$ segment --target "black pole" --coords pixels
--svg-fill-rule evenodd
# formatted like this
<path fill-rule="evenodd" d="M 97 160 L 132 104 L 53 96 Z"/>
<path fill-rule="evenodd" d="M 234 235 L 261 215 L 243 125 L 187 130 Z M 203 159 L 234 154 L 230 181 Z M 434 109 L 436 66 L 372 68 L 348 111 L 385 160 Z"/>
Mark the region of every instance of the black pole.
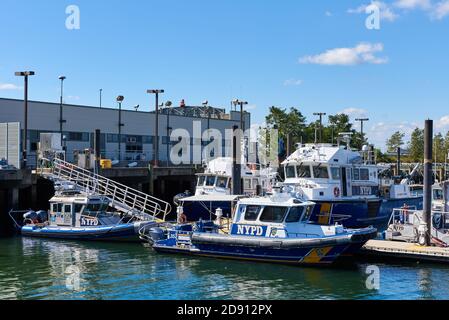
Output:
<path fill-rule="evenodd" d="M 121 102 L 119 102 L 119 108 L 118 131 L 118 150 L 119 154 L 118 156 L 118 160 L 121 161 L 121 129 L 122 125 L 121 114 Z"/>
<path fill-rule="evenodd" d="M 28 123 L 28 75 L 24 75 L 24 87 L 25 85 L 24 92 L 24 128 L 23 147 L 23 169 L 27 169 L 27 143 Z"/>
<path fill-rule="evenodd" d="M 102 91 L 103 89 L 98 90 L 100 91 L 100 98 L 99 96 L 100 100 L 99 103 L 100 101 L 99 107 L 102 108 Z"/>
<path fill-rule="evenodd" d="M 238 150 L 241 150 L 240 138 L 240 133 L 237 126 L 233 126 L 233 152 L 232 156 L 233 160 L 232 173 L 232 195 L 239 195 L 243 194 L 242 190 L 241 175 L 241 152 Z"/>
<path fill-rule="evenodd" d="M 166 140 L 167 146 L 167 150 L 166 155 L 167 153 L 167 168 L 169 165 L 169 155 L 170 139 L 170 111 L 171 111 L 169 107 L 168 106 L 167 113 L 167 142 Z"/>
<path fill-rule="evenodd" d="M 61 144 L 63 140 L 63 121 L 64 123 L 63 116 L 63 86 L 64 78 L 60 77 L 61 83 L 61 89 L 59 113 L 59 120 L 60 124 L 59 128 L 60 134 Z"/>
<path fill-rule="evenodd" d="M 424 137 L 424 188 L 423 219 L 427 226 L 426 245 L 430 245 L 431 216 L 432 200 L 432 173 L 433 157 L 432 153 L 433 141 L 433 120 L 425 120 Z"/>
<path fill-rule="evenodd" d="M 157 91 L 155 94 L 156 103 L 155 112 L 156 112 L 155 117 L 155 140 L 154 144 L 155 148 L 155 157 L 154 166 L 156 167 L 158 166 L 159 154 L 159 95 Z"/>

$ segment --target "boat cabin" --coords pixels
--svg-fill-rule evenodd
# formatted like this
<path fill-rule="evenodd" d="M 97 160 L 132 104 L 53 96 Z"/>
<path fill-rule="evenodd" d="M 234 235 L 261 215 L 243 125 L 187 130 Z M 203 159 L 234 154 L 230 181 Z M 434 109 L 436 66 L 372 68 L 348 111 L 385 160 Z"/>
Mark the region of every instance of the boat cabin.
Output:
<path fill-rule="evenodd" d="M 119 217 L 107 212 L 109 205 L 109 201 L 105 198 L 98 196 L 94 196 L 78 194 L 79 195 L 57 195 L 50 199 L 50 203 L 49 222 L 50 226 L 81 227 L 97 226 L 111 223 L 111 219 L 117 223 L 120 219 Z"/>
<path fill-rule="evenodd" d="M 231 235 L 246 236 L 255 236 L 273 238 L 304 238 L 315 237 L 318 235 L 331 236 L 343 231 L 343 227 L 338 225 L 320 225 L 310 220 L 315 204 L 312 202 L 304 202 L 283 193 L 279 194 L 275 194 L 269 197 L 241 199 L 237 206 L 231 230 Z"/>

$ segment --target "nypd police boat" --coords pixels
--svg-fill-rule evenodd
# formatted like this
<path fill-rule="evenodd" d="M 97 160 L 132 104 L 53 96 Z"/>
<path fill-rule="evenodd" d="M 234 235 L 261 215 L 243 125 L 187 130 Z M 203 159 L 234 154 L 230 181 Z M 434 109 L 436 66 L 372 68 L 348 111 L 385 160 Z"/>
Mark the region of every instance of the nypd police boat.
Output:
<path fill-rule="evenodd" d="M 353 253 L 359 249 L 369 240 L 377 236 L 377 230 L 372 227 L 354 230 L 348 230 L 338 223 L 323 225 L 310 220 L 315 205 L 313 202 L 303 201 L 293 197 L 288 193 L 274 192 L 272 196 L 247 198 L 240 199 L 236 207 L 232 222 L 222 221 L 220 209 L 216 211 L 216 221 L 201 221 L 194 223 L 180 224 L 166 228 L 150 228 L 142 238 L 148 240 L 156 252 L 175 253 L 211 257 L 249 260 L 304 265 L 318 265 L 331 264 L 340 256 Z"/>
<path fill-rule="evenodd" d="M 9 216 L 14 217 L 17 226 L 23 236 L 78 240 L 129 241 L 134 242 L 139 241 L 138 231 L 144 226 L 149 224 L 154 225 L 154 221 L 146 221 L 134 216 L 108 210 L 110 204 L 108 198 L 97 195 L 86 194 L 79 192 L 69 192 L 65 191 L 57 194 L 50 200 L 50 211 L 11 211 Z M 16 218 L 22 214 L 23 220 L 21 221 Z"/>
<path fill-rule="evenodd" d="M 383 230 L 387 228 L 389 219 L 394 209 L 405 205 L 422 210 L 423 200 L 422 196 L 413 194 L 406 179 L 399 181 L 382 177 L 382 173 L 386 171 L 386 167 L 376 164 L 373 147 L 365 146 L 361 152 L 350 149 L 350 134 L 345 134 L 340 140 L 338 145 L 322 144 L 297 144 L 297 150 L 282 163 L 285 176 L 284 185 L 293 187 L 296 197 L 306 201 L 312 201 L 316 203 L 311 219 L 322 223 L 327 222 L 332 223 L 332 216 L 339 215 L 346 215 L 347 219 L 343 223 L 345 227 L 358 228 L 372 225 L 379 229 Z"/>

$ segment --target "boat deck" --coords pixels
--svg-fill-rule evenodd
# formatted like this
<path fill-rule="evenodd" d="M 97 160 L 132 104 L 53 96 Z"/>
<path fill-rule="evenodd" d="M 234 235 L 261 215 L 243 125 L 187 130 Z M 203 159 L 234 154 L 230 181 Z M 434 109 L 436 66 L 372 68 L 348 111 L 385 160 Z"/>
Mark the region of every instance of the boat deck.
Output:
<path fill-rule="evenodd" d="M 382 257 L 387 257 L 404 258 L 418 260 L 440 262 L 449 262 L 449 248 L 431 247 L 422 247 L 415 243 L 411 243 L 395 241 L 377 240 L 369 240 L 362 249 L 361 253 L 368 255 Z"/>

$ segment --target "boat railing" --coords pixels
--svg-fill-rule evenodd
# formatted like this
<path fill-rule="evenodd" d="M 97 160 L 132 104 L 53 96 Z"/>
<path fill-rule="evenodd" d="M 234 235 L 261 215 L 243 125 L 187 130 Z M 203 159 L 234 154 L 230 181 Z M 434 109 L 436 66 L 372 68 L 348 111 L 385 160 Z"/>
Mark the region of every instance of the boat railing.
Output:
<path fill-rule="evenodd" d="M 388 223 L 389 227 L 391 225 L 399 225 L 397 224 L 406 225 L 419 225 L 422 221 L 422 216 L 419 214 L 423 212 L 419 210 L 418 211 L 416 207 L 409 207 L 407 208 L 399 208 L 393 209 L 393 210 L 392 214 Z"/>
<path fill-rule="evenodd" d="M 37 173 L 55 182 L 60 181 L 64 181 L 73 183 L 79 188 L 89 194 L 96 194 L 105 196 L 109 199 L 110 205 L 120 211 L 137 217 L 141 220 L 160 220 L 165 221 L 166 216 L 171 212 L 171 206 L 169 203 L 102 176 L 59 159 L 49 160 L 43 159 L 42 163 L 44 167 L 37 170 Z"/>

